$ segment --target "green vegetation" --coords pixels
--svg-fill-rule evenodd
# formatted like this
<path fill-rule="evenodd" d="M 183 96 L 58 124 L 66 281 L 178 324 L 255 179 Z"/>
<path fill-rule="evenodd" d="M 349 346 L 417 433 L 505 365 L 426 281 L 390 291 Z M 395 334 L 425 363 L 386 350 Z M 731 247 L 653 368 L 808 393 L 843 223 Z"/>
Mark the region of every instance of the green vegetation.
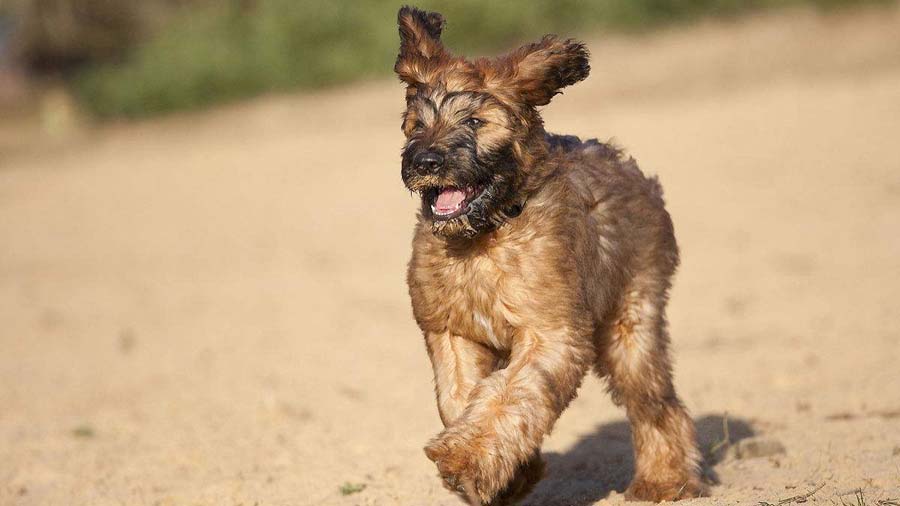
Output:
<path fill-rule="evenodd" d="M 202 106 L 266 92 L 318 87 L 389 74 L 399 44 L 395 22 L 399 2 L 382 0 L 223 0 L 214 4 L 202 3 L 184 11 L 151 38 L 135 47 L 120 64 L 102 64 L 80 71 L 72 81 L 77 94 L 90 111 L 100 116 L 137 117 Z M 422 0 L 417 6 L 442 12 L 449 21 L 444 38 L 450 47 L 464 54 L 493 51 L 548 33 L 583 35 L 595 30 L 631 31 L 645 29 L 667 23 L 692 20 L 702 16 L 731 16 L 750 10 L 800 4 L 826 8 L 892 0 L 534 0 L 526 2 L 511 0 Z"/>
<path fill-rule="evenodd" d="M 78 438 L 82 438 L 86 439 L 95 437 L 95 432 L 94 428 L 88 425 L 81 425 L 76 427 L 72 431 L 72 436 Z"/>
<path fill-rule="evenodd" d="M 366 488 L 366 485 L 362 483 L 357 483 L 345 482 L 339 489 L 340 493 L 345 496 L 350 495 L 361 492 Z"/>

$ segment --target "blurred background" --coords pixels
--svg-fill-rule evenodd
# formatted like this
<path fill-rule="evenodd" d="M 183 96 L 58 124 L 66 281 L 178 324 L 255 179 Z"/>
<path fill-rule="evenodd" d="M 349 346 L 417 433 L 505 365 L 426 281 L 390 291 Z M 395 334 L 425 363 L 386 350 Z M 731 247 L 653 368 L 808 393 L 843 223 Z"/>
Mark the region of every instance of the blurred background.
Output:
<path fill-rule="evenodd" d="M 275 0 L 0 0 L 0 505 L 308 505 L 460 504 L 442 488 L 421 448 L 440 428 L 425 349 L 411 315 L 404 278 L 417 204 L 398 178 L 403 89 L 390 74 L 397 48 L 396 2 Z M 697 421 L 713 496 L 706 504 L 776 503 L 812 492 L 811 500 L 886 506 L 900 502 L 900 324 L 896 313 L 900 275 L 900 4 L 890 0 L 578 0 L 516 2 L 424 1 L 417 6 L 442 12 L 449 22 L 443 40 L 453 51 L 468 55 L 495 54 L 548 33 L 582 38 L 592 52 L 592 75 L 544 108 L 548 130 L 617 142 L 663 182 L 683 256 L 670 311 L 678 389 Z M 545 445 L 549 474 L 526 504 L 581 506 L 619 503 L 634 467 L 625 415 L 609 401 L 601 381 L 590 378 Z"/>
<path fill-rule="evenodd" d="M 269 92 L 328 86 L 387 75 L 396 53 L 396 30 L 384 21 L 393 17 L 398 4 L 381 0 L 363 2 L 288 0 L 146 0 L 138 3 L 121 0 L 5 0 L 0 10 L 0 45 L 4 67 L 5 97 L 21 97 L 27 87 L 60 80 L 85 112 L 95 117 L 143 117 L 215 104 Z M 890 4 L 890 0 L 538 0 L 527 3 L 463 1 L 434 2 L 427 7 L 443 12 L 451 22 L 446 41 L 461 52 L 491 52 L 549 31 L 582 35 L 600 31 L 635 32 L 702 18 L 731 18 L 766 9 L 803 5 L 829 11 L 867 4 Z"/>

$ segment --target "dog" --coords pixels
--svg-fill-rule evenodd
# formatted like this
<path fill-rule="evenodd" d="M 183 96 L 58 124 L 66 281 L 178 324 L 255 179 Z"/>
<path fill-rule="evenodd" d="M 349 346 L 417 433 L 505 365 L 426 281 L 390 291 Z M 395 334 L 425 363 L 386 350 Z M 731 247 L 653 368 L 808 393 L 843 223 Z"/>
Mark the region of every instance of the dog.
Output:
<path fill-rule="evenodd" d="M 635 475 L 625 494 L 628 499 L 658 501 L 696 497 L 704 493 L 694 426 L 673 386 L 665 310 L 671 279 L 680 258 L 658 179 L 645 177 L 633 160 L 611 144 L 547 133 L 537 109 L 548 104 L 561 89 L 588 77 L 590 56 L 584 44 L 550 35 L 500 57 L 469 60 L 452 55 L 440 41 L 445 19 L 439 14 L 404 6 L 399 12 L 400 49 L 394 70 L 406 87 L 401 174 L 405 186 L 421 198 L 407 278 L 415 320 L 422 331 L 433 368 L 438 410 L 445 428 L 424 447 L 447 487 L 474 505 L 510 504 L 525 496 L 544 473 L 539 447 L 591 368 L 606 381 L 613 400 L 626 409 L 633 433 Z"/>

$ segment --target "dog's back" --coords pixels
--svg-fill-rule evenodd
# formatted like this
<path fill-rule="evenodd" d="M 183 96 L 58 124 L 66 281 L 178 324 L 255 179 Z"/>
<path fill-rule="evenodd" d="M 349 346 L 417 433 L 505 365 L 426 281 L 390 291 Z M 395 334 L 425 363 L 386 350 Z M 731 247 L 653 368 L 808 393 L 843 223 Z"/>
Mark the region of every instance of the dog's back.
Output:
<path fill-rule="evenodd" d="M 671 219 L 665 208 L 662 188 L 656 176 L 648 177 L 641 171 L 633 158 L 624 156 L 622 151 L 614 145 L 593 139 L 582 141 L 577 136 L 548 134 L 546 138 L 550 149 L 550 163 L 556 165 L 558 174 L 566 179 L 589 213 L 591 219 L 596 220 L 598 233 L 615 241 L 620 250 L 616 256 L 627 258 L 631 268 L 652 264 L 664 276 L 672 275 L 678 263 L 678 252 Z"/>

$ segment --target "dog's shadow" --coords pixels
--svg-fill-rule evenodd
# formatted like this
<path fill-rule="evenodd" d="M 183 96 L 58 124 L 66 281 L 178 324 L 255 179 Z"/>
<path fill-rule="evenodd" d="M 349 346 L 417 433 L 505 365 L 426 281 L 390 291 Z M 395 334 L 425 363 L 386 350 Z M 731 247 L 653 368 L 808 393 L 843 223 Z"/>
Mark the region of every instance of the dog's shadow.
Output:
<path fill-rule="evenodd" d="M 524 506 L 588 506 L 616 491 L 623 492 L 633 476 L 634 464 L 630 428 L 627 421 L 619 421 L 600 425 L 594 432 L 583 437 L 566 453 L 544 453 L 547 464 L 546 476 L 522 504 Z M 696 420 L 698 441 L 704 458 L 703 471 L 707 481 L 717 483 L 717 478 L 712 468 L 722 457 L 725 438 L 725 423 L 722 416 L 709 415 Z M 732 444 L 755 434 L 751 426 L 746 420 L 727 418 L 728 442 Z"/>

